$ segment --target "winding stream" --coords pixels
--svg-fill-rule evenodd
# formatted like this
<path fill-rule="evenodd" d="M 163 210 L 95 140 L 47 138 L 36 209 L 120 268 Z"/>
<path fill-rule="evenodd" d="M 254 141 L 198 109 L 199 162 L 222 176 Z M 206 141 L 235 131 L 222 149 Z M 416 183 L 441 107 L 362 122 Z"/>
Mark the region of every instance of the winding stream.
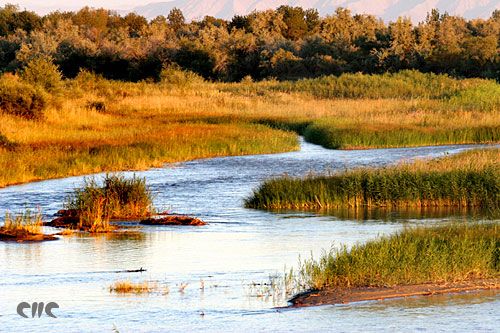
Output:
<path fill-rule="evenodd" d="M 212 331 L 430 331 L 494 331 L 500 327 L 500 297 L 492 293 L 451 295 L 300 309 L 278 310 L 273 307 L 284 303 L 255 296 L 248 286 L 253 282 L 267 281 L 270 275 L 283 273 L 286 267 L 296 266 L 299 257 L 316 256 L 333 245 L 361 242 L 394 232 L 406 224 L 423 223 L 421 219 L 359 220 L 307 213 L 274 213 L 243 208 L 243 201 L 263 179 L 283 174 L 296 175 L 362 166 L 382 166 L 409 159 L 456 153 L 475 146 L 450 146 L 352 151 L 332 151 L 302 141 L 302 150 L 292 153 L 207 159 L 172 165 L 137 173 L 146 178 L 154 193 L 156 206 L 176 212 L 194 215 L 210 223 L 207 227 L 145 227 L 136 237 L 84 236 L 65 237 L 58 241 L 35 244 L 0 243 L 0 332 L 112 332 L 114 327 L 121 332 Z M 38 207 L 48 216 L 60 209 L 69 192 L 82 184 L 83 176 L 40 182 L 0 189 L 0 217 L 8 210 L 13 212 Z M 126 279 L 135 281 L 152 280 L 169 285 L 170 293 L 119 296 L 110 293 L 108 288 L 114 281 Z M 23 319 L 16 314 L 16 305 L 21 302 L 57 302 L 61 308 L 54 310 L 57 319 L 47 317 Z M 146 268 L 144 273 L 114 273 L 120 270 Z M 184 283 L 188 284 L 183 293 L 178 286 Z"/>

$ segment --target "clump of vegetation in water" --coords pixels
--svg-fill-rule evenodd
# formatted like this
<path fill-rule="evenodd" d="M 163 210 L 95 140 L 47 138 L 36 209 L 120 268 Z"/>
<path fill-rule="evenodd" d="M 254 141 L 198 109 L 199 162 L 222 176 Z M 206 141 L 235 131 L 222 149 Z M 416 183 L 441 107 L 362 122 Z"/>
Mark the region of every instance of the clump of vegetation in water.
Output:
<path fill-rule="evenodd" d="M 150 293 L 158 289 L 158 285 L 145 281 L 141 283 L 136 283 L 129 281 L 118 281 L 109 287 L 110 292 L 119 293 L 123 294 L 130 293 L 140 294 L 145 293 Z"/>
<path fill-rule="evenodd" d="M 0 240 L 10 241 L 8 240 L 17 241 L 34 241 L 53 240 L 57 238 L 49 235 L 44 235 L 42 231 L 43 222 L 41 213 L 33 214 L 29 211 L 13 216 L 7 212 L 4 224 L 0 229 Z"/>
<path fill-rule="evenodd" d="M 134 176 L 128 179 L 121 175 L 105 175 L 102 186 L 93 178 L 86 179 L 83 188 L 77 189 L 69 198 L 65 208 L 76 213 L 80 221 L 80 229 L 87 230 L 93 232 L 102 232 L 112 229 L 109 223 L 110 219 L 115 219 L 122 218 L 126 219 L 147 217 L 151 215 L 153 210 L 151 193 L 146 184 L 145 179 Z"/>
<path fill-rule="evenodd" d="M 483 151 L 471 151 L 434 161 L 420 161 L 415 163 L 385 168 L 364 168 L 330 175 L 310 176 L 303 178 L 284 177 L 269 180 L 262 184 L 246 202 L 246 207 L 272 209 L 323 209 L 341 207 L 386 207 L 390 208 L 413 207 L 458 207 L 487 209 L 495 214 L 499 212 L 500 180 L 500 172 L 497 160 L 500 149 L 492 149 Z"/>
<path fill-rule="evenodd" d="M 432 282 L 436 283 L 465 281 L 474 279 L 493 278 L 498 277 L 500 273 L 500 255 L 498 249 L 500 240 L 499 225 L 492 223 L 461 224 L 455 223 L 444 226 L 408 228 L 392 236 L 386 237 L 360 245 L 356 245 L 349 249 L 345 246 L 325 254 L 317 260 L 311 259 L 302 263 L 300 274 L 301 280 L 306 281 L 308 286 L 314 289 L 368 287 L 379 287 L 416 284 Z"/>

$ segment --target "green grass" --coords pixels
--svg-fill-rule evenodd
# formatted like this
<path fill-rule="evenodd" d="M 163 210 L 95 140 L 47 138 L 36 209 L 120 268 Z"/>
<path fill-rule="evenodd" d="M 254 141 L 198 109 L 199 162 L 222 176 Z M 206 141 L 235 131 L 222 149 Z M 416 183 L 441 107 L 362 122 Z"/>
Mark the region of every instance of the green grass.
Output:
<path fill-rule="evenodd" d="M 500 273 L 500 236 L 498 224 L 455 224 L 443 226 L 408 228 L 392 236 L 386 237 L 360 245 L 356 245 L 349 249 L 344 246 L 337 250 L 332 250 L 317 260 L 311 259 L 302 263 L 300 274 L 302 280 L 308 287 L 316 289 L 331 288 L 364 287 L 369 286 L 378 287 L 417 284 L 431 282 L 437 283 L 442 282 L 461 281 L 479 278 L 489 278 L 498 277 Z"/>
<path fill-rule="evenodd" d="M 109 220 L 121 218 L 141 218 L 149 216 L 153 210 L 151 193 L 144 179 L 135 176 L 129 179 L 119 175 L 106 175 L 101 186 L 94 178 L 89 178 L 85 180 L 84 188 L 75 189 L 74 193 L 69 197 L 66 206 L 67 209 L 76 210 L 80 219 L 80 228 L 86 230 L 93 232 L 98 232 L 105 231 L 110 229 Z"/>
<path fill-rule="evenodd" d="M 304 92 L 320 98 L 375 99 L 436 99 L 450 102 L 450 104 L 459 107 L 473 106 L 475 110 L 490 111 L 500 108 L 500 85 L 493 80 L 475 79 L 460 80 L 444 75 L 439 75 L 431 73 L 423 73 L 413 70 L 404 70 L 397 73 L 390 73 L 370 75 L 358 73 L 354 74 L 345 73 L 339 76 L 325 76 L 318 78 L 293 81 L 274 82 L 268 83 L 272 90 L 287 92 Z"/>
<path fill-rule="evenodd" d="M 435 145 L 456 144 L 492 143 L 500 141 L 500 126 L 471 127 L 467 128 L 442 128 L 426 126 L 417 126 L 391 125 L 386 124 L 374 125 L 356 126 L 356 124 L 341 125 L 337 125 L 334 120 L 324 120 L 315 122 L 306 128 L 304 132 L 304 138 L 309 142 L 317 144 L 330 149 L 348 149 L 357 148 L 380 147 L 388 148 L 393 147 L 401 147 Z"/>
<path fill-rule="evenodd" d="M 301 178 L 282 177 L 265 181 L 246 201 L 246 206 L 252 208 L 275 209 L 317 209 L 375 207 L 401 208 L 406 207 L 441 207 L 480 208 L 488 210 L 495 215 L 500 209 L 500 173 L 498 159 L 499 149 L 491 149 L 487 151 L 469 151 L 461 154 L 435 161 L 428 161 L 383 168 L 368 168 L 352 170 L 329 175 L 314 175 Z"/>

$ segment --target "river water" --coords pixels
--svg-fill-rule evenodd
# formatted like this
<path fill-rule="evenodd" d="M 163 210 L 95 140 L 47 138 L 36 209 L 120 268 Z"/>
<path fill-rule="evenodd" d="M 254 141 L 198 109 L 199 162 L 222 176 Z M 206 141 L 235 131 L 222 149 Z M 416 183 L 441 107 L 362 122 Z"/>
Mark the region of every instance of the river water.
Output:
<path fill-rule="evenodd" d="M 456 153 L 475 146 L 450 146 L 352 151 L 332 151 L 301 141 L 302 150 L 292 153 L 207 159 L 172 165 L 137 173 L 146 179 L 155 195 L 155 206 L 175 212 L 194 215 L 208 222 L 206 227 L 145 227 L 136 235 L 120 236 L 79 236 L 65 237 L 58 241 L 35 244 L 0 243 L 0 332 L 126 332 L 255 331 L 272 332 L 305 331 L 309 332 L 334 331 L 357 332 L 376 331 L 496 331 L 500 325 L 500 297 L 494 293 L 466 294 L 404 299 L 300 309 L 276 309 L 286 304 L 282 297 L 265 297 L 265 287 L 252 287 L 254 283 L 267 282 L 270 277 L 297 265 L 299 257 L 319 256 L 323 250 L 342 244 L 350 245 L 395 232 L 405 225 L 428 223 L 439 223 L 448 218 L 436 216 L 431 219 L 401 215 L 383 219 L 353 219 L 349 217 L 298 212 L 268 212 L 243 208 L 243 201 L 264 179 L 284 174 L 297 175 L 363 166 L 381 166 L 416 158 L 436 157 Z M 48 216 L 61 209 L 66 196 L 75 188 L 83 184 L 83 176 L 27 184 L 0 189 L 0 214 L 38 207 Z M 146 295 L 117 295 L 109 292 L 109 286 L 117 280 L 155 281 L 161 291 Z M 56 319 L 45 316 L 26 319 L 17 315 L 16 306 L 22 302 L 57 302 Z M 148 269 L 142 273 L 119 273 L 115 271 L 141 268 Z"/>

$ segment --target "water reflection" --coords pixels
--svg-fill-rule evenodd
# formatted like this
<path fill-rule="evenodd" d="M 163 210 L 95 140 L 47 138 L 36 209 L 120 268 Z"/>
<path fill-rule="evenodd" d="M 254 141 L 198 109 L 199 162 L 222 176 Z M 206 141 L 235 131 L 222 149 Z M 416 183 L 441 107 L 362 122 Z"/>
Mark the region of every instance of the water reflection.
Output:
<path fill-rule="evenodd" d="M 40 244 L 0 244 L 0 264 L 2 276 L 0 283 L 0 330 L 9 332 L 30 331 L 100 332 L 111 331 L 114 324 L 121 331 L 286 331 L 290 329 L 306 331 L 366 331 L 367 327 L 379 330 L 440 329 L 444 322 L 450 330 L 472 330 L 496 327 L 486 318 L 500 303 L 497 296 L 483 297 L 484 302 L 434 303 L 431 298 L 422 299 L 418 312 L 411 312 L 412 306 L 403 302 L 359 305 L 339 310 L 335 307 L 276 312 L 272 301 L 266 302 L 247 295 L 248 283 L 267 281 L 270 275 L 282 274 L 286 267 L 296 266 L 299 257 L 318 256 L 325 249 L 342 244 L 349 246 L 395 232 L 407 224 L 420 223 L 430 218 L 437 223 L 452 213 L 462 219 L 470 219 L 469 212 L 392 212 L 372 211 L 323 213 L 305 212 L 271 212 L 245 209 L 242 202 L 262 180 L 286 173 L 299 176 L 309 172 L 360 166 L 383 166 L 402 160 L 423 157 L 435 157 L 475 147 L 452 146 L 358 151 L 330 151 L 304 142 L 301 152 L 272 155 L 233 157 L 194 161 L 139 173 L 151 186 L 157 207 L 169 207 L 175 212 L 194 215 L 210 223 L 205 228 L 145 227 L 136 233 L 91 236 L 84 234 Z M 39 206 L 48 217 L 60 209 L 69 192 L 83 183 L 83 177 L 73 177 L 0 189 L 0 218 L 6 210 L 15 211 Z M 118 296 L 109 292 L 109 286 L 115 281 L 128 279 L 135 281 L 155 281 L 169 286 L 171 290 L 168 296 L 157 294 L 146 296 Z M 27 301 L 57 301 L 61 307 L 57 322 L 42 317 L 35 322 L 19 320 L 14 310 L 18 302 Z M 420 316 L 426 316 L 425 326 L 412 325 Z M 148 271 L 139 273 L 122 272 L 142 268 Z M 188 284 L 183 292 L 179 292 L 179 285 Z M 401 318 L 401 311 L 409 311 L 407 317 Z M 204 280 L 205 288 L 200 290 L 200 280 Z M 380 311 L 367 308 L 379 306 Z"/>
<path fill-rule="evenodd" d="M 487 209 L 482 209 L 458 207 L 422 207 L 418 208 L 408 207 L 397 208 L 375 207 L 371 208 L 367 207 L 359 207 L 357 208 L 336 208 L 317 210 L 302 210 L 304 218 L 321 215 L 334 217 L 339 220 L 347 220 L 364 221 L 375 220 L 387 222 L 395 221 L 416 220 L 441 220 L 446 219 L 455 221 L 460 220 L 466 221 L 471 220 L 494 218 Z M 296 217 L 297 211 L 278 209 L 270 209 L 269 212 L 283 215 L 283 218 L 290 216 Z"/>

